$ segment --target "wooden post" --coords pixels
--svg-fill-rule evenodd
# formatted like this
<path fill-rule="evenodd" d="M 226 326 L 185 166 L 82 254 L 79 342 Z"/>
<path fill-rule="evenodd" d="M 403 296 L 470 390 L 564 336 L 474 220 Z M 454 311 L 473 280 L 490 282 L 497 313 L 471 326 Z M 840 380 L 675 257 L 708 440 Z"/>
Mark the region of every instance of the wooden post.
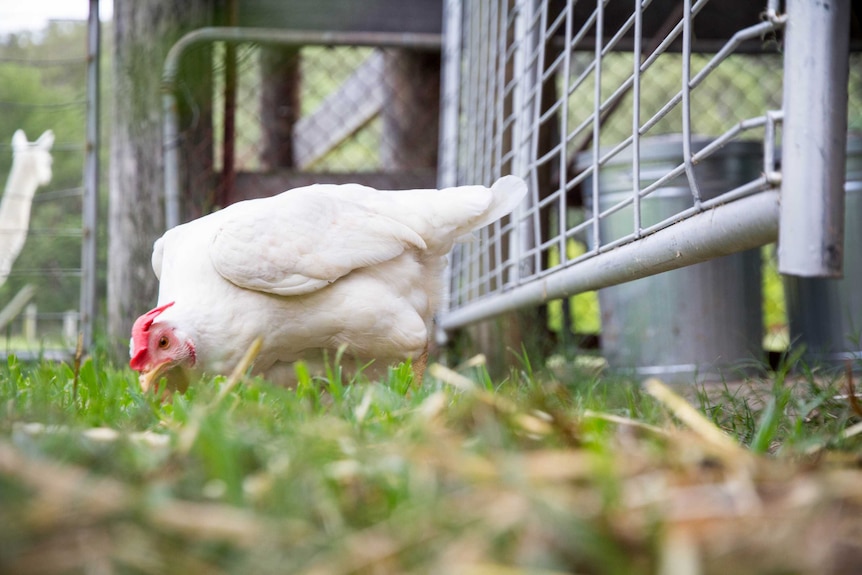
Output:
<path fill-rule="evenodd" d="M 218 202 L 222 208 L 232 203 L 232 197 L 235 181 L 236 168 L 235 163 L 236 141 L 237 67 L 236 47 L 234 43 L 229 42 L 225 45 L 224 68 L 224 87 L 222 157 L 221 189 Z M 238 18 L 238 7 L 237 0 L 227 0 L 227 22 L 229 26 L 236 25 Z"/>
<path fill-rule="evenodd" d="M 183 88 L 187 97 L 178 98 L 178 113 L 182 138 L 178 143 L 181 147 L 181 158 L 180 167 L 183 186 L 180 192 L 182 196 L 181 215 L 182 221 L 189 221 L 211 212 L 218 203 L 217 194 L 218 189 L 214 169 L 213 87 L 212 61 L 213 51 L 210 45 L 200 45 L 189 51 L 182 60 L 180 75 L 183 79 Z"/>
<path fill-rule="evenodd" d="M 294 127 L 300 116 L 301 57 L 299 49 L 270 46 L 263 46 L 261 50 L 261 115 L 262 147 L 260 153 L 261 162 L 265 170 L 275 170 L 281 168 L 291 168 L 295 166 Z"/>
<path fill-rule="evenodd" d="M 382 171 L 388 171 L 436 167 L 440 109 L 440 79 L 441 57 L 439 52 L 427 52 L 405 49 L 395 49 L 385 52 L 385 78 L 386 102 L 382 110 L 383 124 L 383 135 L 380 152 Z"/>
<path fill-rule="evenodd" d="M 137 316 L 153 307 L 156 302 L 158 283 L 151 266 L 152 245 L 164 231 L 163 182 L 163 138 L 161 110 L 161 74 L 167 51 L 180 36 L 191 29 L 206 25 L 212 21 L 213 0 L 141 0 L 134 2 L 117 2 L 114 8 L 113 98 L 110 141 L 111 149 L 108 228 L 109 237 L 108 260 L 108 340 L 114 342 L 113 350 L 116 360 L 128 359 L 128 342 L 132 324 Z"/>

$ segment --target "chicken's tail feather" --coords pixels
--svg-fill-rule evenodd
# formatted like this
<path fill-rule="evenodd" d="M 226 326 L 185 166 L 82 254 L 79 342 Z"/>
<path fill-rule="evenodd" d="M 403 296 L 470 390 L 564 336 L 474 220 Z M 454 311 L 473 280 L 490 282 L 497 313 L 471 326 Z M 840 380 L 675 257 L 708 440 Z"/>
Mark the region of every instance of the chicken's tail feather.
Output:
<path fill-rule="evenodd" d="M 423 202 L 415 204 L 423 210 L 416 213 L 417 218 L 411 222 L 428 245 L 428 251 L 436 253 L 446 253 L 451 249 L 453 241 L 470 241 L 473 232 L 494 222 L 512 212 L 523 199 L 527 191 L 527 185 L 522 179 L 515 176 L 505 176 L 496 181 L 490 188 L 479 185 L 459 186 L 436 191 L 428 197 L 427 190 L 416 190 L 424 195 Z M 432 206 L 429 210 L 429 200 Z"/>
<path fill-rule="evenodd" d="M 509 214 L 521 203 L 527 192 L 527 185 L 521 178 L 512 175 L 508 175 L 499 179 L 492 185 L 491 190 L 493 198 L 488 209 L 475 224 L 474 229 L 478 229 L 488 225 Z"/>

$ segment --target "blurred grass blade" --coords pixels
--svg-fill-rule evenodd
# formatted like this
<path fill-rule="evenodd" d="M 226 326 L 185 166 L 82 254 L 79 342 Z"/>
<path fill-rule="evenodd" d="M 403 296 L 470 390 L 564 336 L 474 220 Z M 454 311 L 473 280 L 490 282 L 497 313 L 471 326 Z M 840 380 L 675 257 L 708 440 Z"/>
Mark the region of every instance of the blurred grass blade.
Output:
<path fill-rule="evenodd" d="M 782 388 L 778 390 L 777 394 L 770 397 L 760 416 L 757 427 L 751 442 L 751 450 L 757 453 L 765 453 L 769 451 L 770 446 L 775 438 L 779 428 L 780 416 L 783 414 L 791 395 L 790 390 L 786 388 Z"/>
<path fill-rule="evenodd" d="M 778 427 L 777 409 L 775 397 L 770 397 L 762 412 L 754 435 L 751 444 L 751 449 L 756 453 L 766 453 Z"/>

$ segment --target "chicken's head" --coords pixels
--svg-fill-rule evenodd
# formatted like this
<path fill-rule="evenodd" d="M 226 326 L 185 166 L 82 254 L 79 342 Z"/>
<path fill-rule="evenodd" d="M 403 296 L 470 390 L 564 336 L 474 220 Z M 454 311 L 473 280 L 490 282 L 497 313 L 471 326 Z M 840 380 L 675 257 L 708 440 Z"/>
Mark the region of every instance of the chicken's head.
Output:
<path fill-rule="evenodd" d="M 156 318 L 166 309 L 175 303 L 171 302 L 154 309 L 139 317 L 135 322 L 132 329 L 131 353 L 130 368 L 140 372 L 139 380 L 142 388 L 145 392 L 158 385 L 160 377 L 177 367 L 193 367 L 196 360 L 194 343 L 169 322 L 156 322 Z"/>

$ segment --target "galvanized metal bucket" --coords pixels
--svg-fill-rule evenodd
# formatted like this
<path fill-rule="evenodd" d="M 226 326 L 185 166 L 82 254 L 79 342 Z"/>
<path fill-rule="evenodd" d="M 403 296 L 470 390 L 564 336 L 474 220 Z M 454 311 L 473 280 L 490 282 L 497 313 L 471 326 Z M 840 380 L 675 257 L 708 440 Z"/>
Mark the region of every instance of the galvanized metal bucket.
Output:
<path fill-rule="evenodd" d="M 848 360 L 862 359 L 862 135 L 848 137 L 845 186 L 844 279 L 803 278 L 788 275 L 784 279 L 792 346 L 807 346 L 802 358 L 811 364 L 821 363 L 841 367 Z"/>
<path fill-rule="evenodd" d="M 644 376 L 654 375 L 677 383 L 736 377 L 746 364 L 762 358 L 762 311 L 761 262 L 759 249 L 736 254 L 600 290 L 599 296 L 602 324 L 602 351 L 612 369 Z M 731 142 L 694 167 L 702 199 L 707 200 L 757 178 L 762 170 L 762 144 L 752 141 Z M 683 150 L 680 135 L 641 139 L 641 190 L 683 162 Z M 680 176 L 641 200 L 641 226 L 648 227 L 693 206 L 692 195 L 685 176 Z M 599 177 L 600 207 L 603 211 L 633 193 L 632 153 L 621 153 L 601 169 Z M 629 206 L 602 220 L 600 230 L 603 244 L 633 233 L 633 208 Z M 584 186 L 587 208 L 591 205 L 591 181 Z M 692 143 L 695 151 L 704 147 L 710 140 L 700 139 Z"/>

